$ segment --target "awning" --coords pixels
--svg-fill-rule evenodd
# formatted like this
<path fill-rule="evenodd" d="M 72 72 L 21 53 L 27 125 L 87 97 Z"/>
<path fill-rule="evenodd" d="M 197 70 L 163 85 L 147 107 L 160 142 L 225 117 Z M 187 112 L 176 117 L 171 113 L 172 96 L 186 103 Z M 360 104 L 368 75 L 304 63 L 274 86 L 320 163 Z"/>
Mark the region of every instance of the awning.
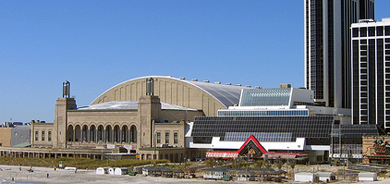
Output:
<path fill-rule="evenodd" d="M 24 142 L 24 143 L 17 144 L 10 147 L 29 147 L 32 145 L 28 142 Z"/>
<path fill-rule="evenodd" d="M 283 154 L 267 154 L 268 155 L 268 159 L 279 159 L 277 158 L 284 159 L 295 159 L 297 155 Z M 264 154 L 260 157 L 265 158 L 265 156 L 266 154 Z"/>
<path fill-rule="evenodd" d="M 236 158 L 238 157 L 238 153 L 236 152 L 230 152 L 214 151 L 210 151 L 206 153 L 206 158 Z"/>

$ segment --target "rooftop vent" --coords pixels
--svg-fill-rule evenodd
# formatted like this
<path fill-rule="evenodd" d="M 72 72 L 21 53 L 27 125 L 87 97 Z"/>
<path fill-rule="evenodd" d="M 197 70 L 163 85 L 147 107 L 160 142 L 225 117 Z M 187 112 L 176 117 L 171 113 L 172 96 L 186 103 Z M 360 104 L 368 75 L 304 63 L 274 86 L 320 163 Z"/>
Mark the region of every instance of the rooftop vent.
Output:
<path fill-rule="evenodd" d="M 198 79 L 192 79 L 192 81 L 198 81 Z"/>
<path fill-rule="evenodd" d="M 372 22 L 376 22 L 372 19 L 359 19 L 359 23 L 360 23 L 367 22 L 365 23 Z"/>
<path fill-rule="evenodd" d="M 280 88 L 291 88 L 291 84 L 280 84 Z"/>

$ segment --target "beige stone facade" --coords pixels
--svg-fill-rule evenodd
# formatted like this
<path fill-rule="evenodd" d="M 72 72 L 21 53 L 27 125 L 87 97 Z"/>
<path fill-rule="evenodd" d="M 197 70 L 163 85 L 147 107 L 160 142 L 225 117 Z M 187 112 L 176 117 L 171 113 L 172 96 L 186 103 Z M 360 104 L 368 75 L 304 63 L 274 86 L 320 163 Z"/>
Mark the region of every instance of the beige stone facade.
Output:
<path fill-rule="evenodd" d="M 185 147 L 185 137 L 187 122 L 193 121 L 195 116 L 216 115 L 218 109 L 223 109 L 227 106 L 221 102 L 223 98 L 219 99 L 204 89 L 187 81 L 166 77 L 155 77 L 154 79 L 148 78 L 138 78 L 117 85 L 105 92 L 96 99 L 90 106 L 103 104 L 130 101 L 137 101 L 137 108 L 91 108 L 87 109 L 77 108 L 75 99 L 69 97 L 69 88 L 66 89 L 67 93 L 57 100 L 55 107 L 55 119 L 53 123 L 31 123 L 31 141 L 32 147 L 59 149 L 72 149 L 101 150 L 106 153 L 119 147 L 127 148 L 129 154 L 134 154 L 141 159 L 168 159 L 172 161 L 182 161 L 187 157 L 197 155 L 197 152 L 193 153 Z M 235 90 L 235 96 L 230 92 L 226 94 L 237 98 L 241 87 L 229 86 L 223 87 Z M 222 84 L 204 84 L 211 90 L 210 86 L 216 90 Z M 163 108 L 162 103 L 169 104 L 176 108 Z M 229 103 L 236 103 L 226 97 Z M 153 82 L 148 84 L 148 80 Z"/>
<path fill-rule="evenodd" d="M 183 159 L 185 152 L 185 141 L 184 137 L 186 125 L 184 118 L 192 121 L 195 116 L 204 116 L 202 111 L 167 110 L 161 109 L 161 104 L 157 96 L 142 96 L 139 101 L 138 110 L 77 110 L 73 108 L 68 108 L 65 113 L 61 112 L 62 105 L 73 104 L 69 107 L 74 107 L 74 99 L 64 98 L 58 99 L 56 107 L 57 113 L 64 116 L 56 116 L 55 123 L 35 123 L 31 124 L 32 130 L 31 134 L 33 147 L 78 149 L 76 148 L 89 149 L 111 149 L 117 147 L 123 147 L 129 149 L 129 153 L 135 153 L 140 155 L 140 158 L 147 159 L 151 158 L 147 156 L 150 151 L 143 149 L 146 153 L 142 153 L 141 148 L 160 148 L 164 147 L 163 155 L 167 154 L 169 159 L 174 160 Z M 165 153 L 169 148 L 173 148 L 179 157 L 170 157 L 170 153 Z M 64 118 L 68 122 L 61 122 Z M 158 155 L 153 158 L 159 158 Z M 157 134 L 159 139 L 157 142 Z"/>
<path fill-rule="evenodd" d="M 11 144 L 12 128 L 13 127 L 0 127 L 0 141 L 1 145 L 0 146 L 2 146 L 9 147 Z"/>

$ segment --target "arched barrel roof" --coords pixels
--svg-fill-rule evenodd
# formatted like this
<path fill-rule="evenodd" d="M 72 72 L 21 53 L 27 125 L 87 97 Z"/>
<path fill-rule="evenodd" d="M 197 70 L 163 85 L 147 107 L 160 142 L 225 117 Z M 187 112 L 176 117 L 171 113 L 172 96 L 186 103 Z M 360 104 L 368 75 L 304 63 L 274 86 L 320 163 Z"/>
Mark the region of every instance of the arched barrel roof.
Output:
<path fill-rule="evenodd" d="M 146 79 L 152 77 L 154 80 L 154 95 L 160 97 L 161 102 L 201 110 L 208 116 L 212 116 L 217 115 L 217 109 L 225 109 L 229 106 L 239 103 L 240 94 L 242 89 L 246 87 L 238 86 L 226 85 L 214 83 L 184 80 L 168 76 L 146 76 L 128 80 L 117 85 L 107 90 L 93 101 L 91 105 L 115 101 L 139 100 L 140 97 L 146 94 Z"/>

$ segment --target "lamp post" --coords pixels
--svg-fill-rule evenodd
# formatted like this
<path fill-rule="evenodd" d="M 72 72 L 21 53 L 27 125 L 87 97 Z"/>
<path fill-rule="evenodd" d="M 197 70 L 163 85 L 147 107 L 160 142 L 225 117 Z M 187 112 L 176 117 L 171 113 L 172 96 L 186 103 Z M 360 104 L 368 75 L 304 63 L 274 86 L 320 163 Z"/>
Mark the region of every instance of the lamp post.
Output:
<path fill-rule="evenodd" d="M 154 130 L 154 157 L 153 155 L 154 158 L 152 159 L 156 160 L 157 159 L 156 150 L 156 146 L 157 142 L 156 138 L 157 132 L 158 131 Z"/>

